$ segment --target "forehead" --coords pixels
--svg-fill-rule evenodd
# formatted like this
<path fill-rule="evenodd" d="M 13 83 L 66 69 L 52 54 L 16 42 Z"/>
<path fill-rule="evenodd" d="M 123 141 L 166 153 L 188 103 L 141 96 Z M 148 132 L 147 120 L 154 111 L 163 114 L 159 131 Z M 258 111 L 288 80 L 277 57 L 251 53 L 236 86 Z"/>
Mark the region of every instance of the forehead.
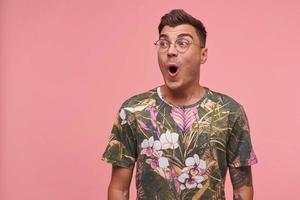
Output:
<path fill-rule="evenodd" d="M 182 36 L 190 35 L 192 39 L 196 41 L 198 40 L 197 35 L 195 28 L 191 25 L 187 24 L 181 24 L 183 25 L 179 25 L 174 27 L 166 26 L 164 26 L 160 34 L 160 37 L 164 36 L 172 39 L 176 39 L 179 36 L 184 35 Z"/>

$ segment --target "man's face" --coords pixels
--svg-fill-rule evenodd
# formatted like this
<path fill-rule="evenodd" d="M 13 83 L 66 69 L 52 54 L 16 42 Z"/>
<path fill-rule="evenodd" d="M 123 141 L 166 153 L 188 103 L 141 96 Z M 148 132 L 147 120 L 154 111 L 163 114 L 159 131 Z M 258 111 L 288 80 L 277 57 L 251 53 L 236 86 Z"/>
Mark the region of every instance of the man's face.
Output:
<path fill-rule="evenodd" d="M 175 27 L 166 26 L 165 25 L 160 34 L 160 39 L 166 39 L 172 43 L 169 48 L 166 52 L 162 52 L 158 51 L 158 61 L 165 83 L 167 87 L 173 90 L 186 88 L 195 84 L 199 84 L 200 72 L 200 64 L 206 63 L 207 55 L 207 49 L 199 47 L 202 45 L 199 40 L 198 36 L 194 27 L 188 24 L 183 24 Z M 183 38 L 187 40 L 192 43 L 187 50 L 183 54 L 177 51 L 174 46 L 175 41 L 180 38 Z"/>

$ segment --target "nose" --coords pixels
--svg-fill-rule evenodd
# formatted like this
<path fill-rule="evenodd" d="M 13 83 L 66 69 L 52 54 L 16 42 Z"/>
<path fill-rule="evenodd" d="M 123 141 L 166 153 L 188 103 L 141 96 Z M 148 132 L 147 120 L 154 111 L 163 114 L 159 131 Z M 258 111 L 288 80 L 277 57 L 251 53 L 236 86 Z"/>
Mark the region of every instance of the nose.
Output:
<path fill-rule="evenodd" d="M 170 46 L 167 52 L 167 54 L 169 57 L 173 56 L 177 56 L 178 53 L 176 49 L 174 44 L 170 44 Z"/>

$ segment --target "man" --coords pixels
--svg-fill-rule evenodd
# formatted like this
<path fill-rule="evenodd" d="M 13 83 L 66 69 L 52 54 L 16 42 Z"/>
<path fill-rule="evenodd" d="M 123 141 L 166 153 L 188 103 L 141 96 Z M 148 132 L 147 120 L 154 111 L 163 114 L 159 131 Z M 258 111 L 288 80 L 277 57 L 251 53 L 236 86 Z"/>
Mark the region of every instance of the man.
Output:
<path fill-rule="evenodd" d="M 159 39 L 155 44 L 157 48 L 159 65 L 165 84 L 152 89 L 144 93 L 136 95 L 126 100 L 120 108 L 113 126 L 109 142 L 102 159 L 112 164 L 112 176 L 108 191 L 108 200 L 115 200 L 129 199 L 129 188 L 135 163 L 136 161 L 136 177 L 137 199 L 158 200 L 177 200 L 199 199 L 216 200 L 225 199 L 224 190 L 225 177 L 228 167 L 233 187 L 235 200 L 248 200 L 253 199 L 253 192 L 251 170 L 251 165 L 257 162 L 251 143 L 248 122 L 243 106 L 229 96 L 213 91 L 207 87 L 199 85 L 200 75 L 200 65 L 205 63 L 207 59 L 206 36 L 206 30 L 201 22 L 182 10 L 173 10 L 161 18 L 159 26 Z"/>

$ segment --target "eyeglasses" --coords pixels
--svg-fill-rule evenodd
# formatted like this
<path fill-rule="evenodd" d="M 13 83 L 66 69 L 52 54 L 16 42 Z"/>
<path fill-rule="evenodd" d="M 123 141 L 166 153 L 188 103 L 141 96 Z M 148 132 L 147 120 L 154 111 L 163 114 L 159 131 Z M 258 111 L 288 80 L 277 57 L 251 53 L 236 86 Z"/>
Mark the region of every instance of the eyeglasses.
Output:
<path fill-rule="evenodd" d="M 183 53 L 187 51 L 191 44 L 193 44 L 200 47 L 200 48 L 204 48 L 203 47 L 192 42 L 188 40 L 183 38 L 180 38 L 176 40 L 174 44 L 175 49 L 180 53 Z M 158 52 L 163 53 L 167 51 L 173 43 L 172 44 L 169 40 L 165 39 L 160 39 L 153 44 L 156 45 Z"/>

